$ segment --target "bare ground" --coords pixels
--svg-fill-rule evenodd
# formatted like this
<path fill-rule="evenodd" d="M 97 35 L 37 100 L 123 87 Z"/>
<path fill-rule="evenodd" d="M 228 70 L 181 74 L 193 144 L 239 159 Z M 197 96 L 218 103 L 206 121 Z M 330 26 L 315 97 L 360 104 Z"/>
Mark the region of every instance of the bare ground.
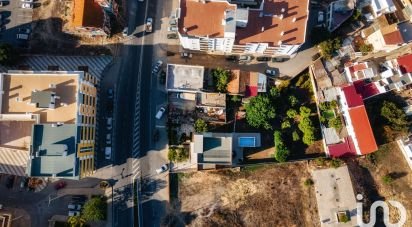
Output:
<path fill-rule="evenodd" d="M 316 200 L 313 188 L 302 185 L 305 179 L 310 178 L 309 168 L 306 162 L 300 162 L 281 165 L 274 165 L 239 171 L 199 172 L 179 176 L 178 193 L 178 198 L 172 200 L 171 211 L 166 223 L 173 226 L 181 226 L 185 225 L 192 226 L 294 226 L 298 227 L 305 226 L 319 226 L 319 220 L 316 205 Z"/>

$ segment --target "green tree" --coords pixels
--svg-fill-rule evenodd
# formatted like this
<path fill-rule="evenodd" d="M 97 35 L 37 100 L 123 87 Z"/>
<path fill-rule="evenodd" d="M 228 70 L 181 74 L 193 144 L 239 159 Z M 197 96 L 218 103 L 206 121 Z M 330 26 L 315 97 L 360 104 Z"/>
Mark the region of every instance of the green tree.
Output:
<path fill-rule="evenodd" d="M 275 87 L 271 87 L 270 92 L 269 90 L 270 95 L 272 98 L 276 98 L 280 97 L 280 92 L 278 88 L 274 86 Z"/>
<path fill-rule="evenodd" d="M 225 93 L 227 90 L 227 85 L 229 81 L 230 73 L 230 71 L 222 69 L 223 68 L 218 68 L 213 70 L 212 71 L 212 76 L 213 76 L 216 87 L 216 90 L 219 92 Z"/>
<path fill-rule="evenodd" d="M 309 117 L 311 113 L 311 109 L 305 106 L 301 106 L 300 109 L 300 116 L 304 118 L 307 117 Z"/>
<path fill-rule="evenodd" d="M 278 162 L 284 162 L 286 161 L 288 157 L 290 152 L 289 151 L 285 145 L 283 141 L 281 132 L 279 131 L 275 131 L 274 134 L 275 150 L 276 148 L 275 155 L 274 154 L 275 158 Z"/>
<path fill-rule="evenodd" d="M 202 119 L 200 119 L 200 118 L 196 120 L 194 126 L 195 132 L 200 133 L 207 132 L 208 130 L 208 126 L 206 122 Z"/>
<path fill-rule="evenodd" d="M 178 148 L 177 151 L 176 161 L 178 162 L 182 162 L 187 160 L 189 157 L 189 150 L 184 148 Z"/>
<path fill-rule="evenodd" d="M 371 44 L 363 44 L 359 46 L 359 50 L 361 51 L 363 55 L 367 55 L 366 54 L 373 51 L 373 45 Z"/>
<path fill-rule="evenodd" d="M 317 46 L 321 49 L 320 50 L 321 55 L 327 59 L 331 59 L 332 58 L 332 54 L 341 47 L 341 40 L 338 38 L 334 38 L 336 39 L 330 39 L 322 42 Z"/>
<path fill-rule="evenodd" d="M 248 123 L 252 126 L 257 128 L 262 127 L 266 129 L 271 129 L 272 127 L 269 121 L 275 118 L 275 109 L 272 105 L 270 100 L 267 96 L 263 95 L 259 95 L 257 96 L 252 98 L 249 103 L 245 105 L 246 113 L 246 118 Z"/>
<path fill-rule="evenodd" d="M 240 96 L 236 95 L 235 95 L 231 97 L 231 101 L 234 102 L 240 102 L 241 100 Z"/>
<path fill-rule="evenodd" d="M 82 217 L 87 221 L 92 221 L 105 220 L 106 218 L 107 204 L 105 200 L 103 198 L 99 197 L 93 197 L 85 203 L 84 208 L 83 206 Z"/>
<path fill-rule="evenodd" d="M 289 111 L 288 109 L 286 113 L 288 117 L 288 118 L 292 118 L 292 119 L 296 117 L 298 114 L 296 110 L 294 109 L 289 109 Z"/>
<path fill-rule="evenodd" d="M 330 109 L 330 103 L 328 102 L 323 102 L 319 104 L 319 109 L 322 111 L 326 111 Z"/>
<path fill-rule="evenodd" d="M 300 140 L 301 139 L 299 133 L 297 131 L 293 131 L 292 136 L 293 141 L 295 141 L 295 142 Z"/>
<path fill-rule="evenodd" d="M 353 14 L 351 18 L 352 18 L 352 20 L 356 21 L 360 20 L 362 15 L 360 10 L 356 9 L 357 10 L 354 10 Z"/>
<path fill-rule="evenodd" d="M 281 127 L 283 129 L 290 128 L 291 126 L 291 124 L 289 120 L 286 120 L 282 122 Z"/>
<path fill-rule="evenodd" d="M 331 166 L 334 168 L 339 168 L 341 165 L 342 167 L 343 161 L 337 158 L 332 158 L 331 162 Z"/>
<path fill-rule="evenodd" d="M 82 227 L 86 224 L 86 220 L 81 216 L 70 216 L 67 221 L 70 227 Z"/>
<path fill-rule="evenodd" d="M 329 123 L 329 127 L 335 128 L 336 130 L 340 130 L 342 127 L 342 122 L 339 116 L 336 117 L 331 119 L 329 119 L 328 125 Z"/>
<path fill-rule="evenodd" d="M 330 103 L 330 108 L 336 109 L 338 106 L 338 104 L 336 100 L 332 100 Z"/>
<path fill-rule="evenodd" d="M 313 185 L 314 183 L 314 182 L 311 178 L 307 178 L 304 182 L 304 185 L 308 187 Z"/>
<path fill-rule="evenodd" d="M 175 148 L 173 147 L 169 147 L 168 152 L 168 159 L 173 162 L 176 161 L 177 157 L 177 152 Z"/>
<path fill-rule="evenodd" d="M 15 64 L 19 57 L 18 53 L 17 52 L 11 45 L 2 43 L 4 44 L 0 44 L 0 64 L 3 65 L 11 65 Z"/>
<path fill-rule="evenodd" d="M 392 129 L 400 131 L 404 131 L 408 129 L 408 121 L 406 115 L 402 109 L 398 107 L 395 103 L 387 101 L 384 101 L 384 102 L 381 108 L 381 116 L 389 122 Z"/>
<path fill-rule="evenodd" d="M 303 135 L 302 142 L 308 145 L 312 145 L 315 140 L 315 128 L 313 125 L 312 121 L 307 117 L 303 117 L 300 121 L 298 125 L 298 128 L 302 131 Z"/>
<path fill-rule="evenodd" d="M 297 105 L 299 101 L 298 100 L 295 96 L 291 95 L 288 97 L 288 98 L 290 105 L 293 107 Z"/>

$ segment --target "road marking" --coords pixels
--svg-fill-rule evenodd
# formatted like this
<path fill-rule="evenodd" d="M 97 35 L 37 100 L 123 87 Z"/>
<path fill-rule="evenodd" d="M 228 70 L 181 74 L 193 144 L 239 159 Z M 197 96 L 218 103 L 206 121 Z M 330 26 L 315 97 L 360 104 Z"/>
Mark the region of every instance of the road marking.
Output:
<path fill-rule="evenodd" d="M 157 125 L 154 127 L 159 128 L 166 128 L 166 126 L 162 125 Z"/>

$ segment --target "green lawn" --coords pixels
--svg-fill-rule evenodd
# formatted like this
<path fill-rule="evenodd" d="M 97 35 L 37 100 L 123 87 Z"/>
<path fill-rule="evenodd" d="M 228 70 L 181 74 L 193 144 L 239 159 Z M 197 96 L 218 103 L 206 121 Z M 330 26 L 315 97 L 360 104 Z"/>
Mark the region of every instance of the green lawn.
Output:
<path fill-rule="evenodd" d="M 334 118 L 335 116 L 334 112 L 333 110 L 329 110 L 327 111 L 323 111 L 322 114 L 324 118 L 328 120 Z"/>

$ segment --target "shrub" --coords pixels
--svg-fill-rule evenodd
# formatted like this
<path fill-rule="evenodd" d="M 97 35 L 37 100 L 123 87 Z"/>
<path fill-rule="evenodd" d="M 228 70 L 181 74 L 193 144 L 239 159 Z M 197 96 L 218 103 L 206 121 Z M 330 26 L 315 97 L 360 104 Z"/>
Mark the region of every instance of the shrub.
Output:
<path fill-rule="evenodd" d="M 387 101 L 384 101 L 382 106 L 381 109 L 381 116 L 389 122 L 392 129 L 396 130 L 403 131 L 407 130 L 408 126 L 408 122 L 406 116 L 406 115 L 402 109 L 398 107 L 395 103 Z"/>
<path fill-rule="evenodd" d="M 16 63 L 19 58 L 18 52 L 10 45 L 8 44 L 3 44 L 5 43 L 1 44 L 0 45 L 0 64 L 3 65 L 12 65 Z"/>
<path fill-rule="evenodd" d="M 299 133 L 297 131 L 293 131 L 292 136 L 293 141 L 295 141 L 295 142 L 300 140 L 301 139 Z"/>
<path fill-rule="evenodd" d="M 326 159 L 324 157 L 320 157 L 318 158 L 317 158 L 314 160 L 316 164 L 316 165 L 321 166 L 326 166 Z"/>
<path fill-rule="evenodd" d="M 86 221 L 92 221 L 105 220 L 106 218 L 107 204 L 105 200 L 101 197 L 94 197 L 87 201 L 83 207 L 82 216 Z"/>
<path fill-rule="evenodd" d="M 234 102 L 240 102 L 241 100 L 241 98 L 237 95 L 235 95 L 231 97 L 231 101 Z"/>
<path fill-rule="evenodd" d="M 313 185 L 314 183 L 315 182 L 311 179 L 309 178 L 304 181 L 304 185 L 308 187 Z"/>
<path fill-rule="evenodd" d="M 194 125 L 195 132 L 200 133 L 207 132 L 208 130 L 208 126 L 206 122 L 202 119 L 197 119 Z"/>
<path fill-rule="evenodd" d="M 336 158 L 332 158 L 331 162 L 331 166 L 334 168 L 338 168 L 342 166 L 343 162 L 342 160 Z"/>
<path fill-rule="evenodd" d="M 311 113 L 311 109 L 305 106 L 301 106 L 300 109 L 300 116 L 304 118 L 307 117 L 309 117 Z"/>
<path fill-rule="evenodd" d="M 296 110 L 294 109 L 289 109 L 289 111 L 288 109 L 286 113 L 288 117 L 289 118 L 295 118 L 298 114 Z"/>
<path fill-rule="evenodd" d="M 169 161 L 175 162 L 174 161 L 176 160 L 177 156 L 177 152 L 175 148 L 171 147 L 169 147 L 168 153 L 168 157 Z"/>
<path fill-rule="evenodd" d="M 307 145 L 312 145 L 315 140 L 315 130 L 316 130 L 311 120 L 307 117 L 303 117 L 300 121 L 298 127 L 302 132 L 303 134 L 302 142 L 306 144 Z"/>
<path fill-rule="evenodd" d="M 298 100 L 295 96 L 292 95 L 288 97 L 289 102 L 292 107 L 296 106 L 297 105 L 299 101 Z"/>
<path fill-rule="evenodd" d="M 329 120 L 328 125 L 329 123 L 329 127 L 332 127 L 336 129 L 336 130 L 340 130 L 342 127 L 342 122 L 339 116 L 334 118 L 333 118 Z"/>
<path fill-rule="evenodd" d="M 284 162 L 286 161 L 288 156 L 289 156 L 289 151 L 285 145 L 284 145 L 281 132 L 279 131 L 275 131 L 274 134 L 275 150 L 276 148 L 275 155 L 275 159 L 279 162 Z"/>
<path fill-rule="evenodd" d="M 262 95 L 258 95 L 258 96 L 252 98 L 249 103 L 245 106 L 246 110 L 246 119 L 248 123 L 252 126 L 257 128 L 262 127 L 266 129 L 271 129 L 272 127 L 269 121 L 275 118 L 275 109 L 272 105 L 270 99 L 266 96 Z"/>
<path fill-rule="evenodd" d="M 329 102 L 323 102 L 319 104 L 319 109 L 322 111 L 326 111 L 330 109 L 330 105 Z"/>
<path fill-rule="evenodd" d="M 373 51 L 373 45 L 371 44 L 362 44 L 359 48 L 359 49 L 362 53 L 364 55 L 368 53 Z"/>
<path fill-rule="evenodd" d="M 286 120 L 282 122 L 281 127 L 283 129 L 290 128 L 291 126 L 291 122 L 290 124 L 289 120 Z"/>
<path fill-rule="evenodd" d="M 189 156 L 189 150 L 184 148 L 178 148 L 177 150 L 176 161 L 178 162 L 182 162 L 188 160 Z"/>
<path fill-rule="evenodd" d="M 321 42 L 319 45 L 321 55 L 327 59 L 331 59 L 332 58 L 332 54 L 341 47 L 341 40 L 338 38 L 334 38 L 336 39 L 331 39 Z"/>
<path fill-rule="evenodd" d="M 383 176 L 382 179 L 383 183 L 388 185 L 393 183 L 394 179 L 393 178 L 390 174 L 387 174 Z"/>
<path fill-rule="evenodd" d="M 222 69 L 223 68 L 218 68 L 213 70 L 212 71 L 212 75 L 215 83 L 216 89 L 218 92 L 222 92 L 223 93 L 227 91 L 227 85 L 229 81 L 230 73 L 230 71 Z"/>

